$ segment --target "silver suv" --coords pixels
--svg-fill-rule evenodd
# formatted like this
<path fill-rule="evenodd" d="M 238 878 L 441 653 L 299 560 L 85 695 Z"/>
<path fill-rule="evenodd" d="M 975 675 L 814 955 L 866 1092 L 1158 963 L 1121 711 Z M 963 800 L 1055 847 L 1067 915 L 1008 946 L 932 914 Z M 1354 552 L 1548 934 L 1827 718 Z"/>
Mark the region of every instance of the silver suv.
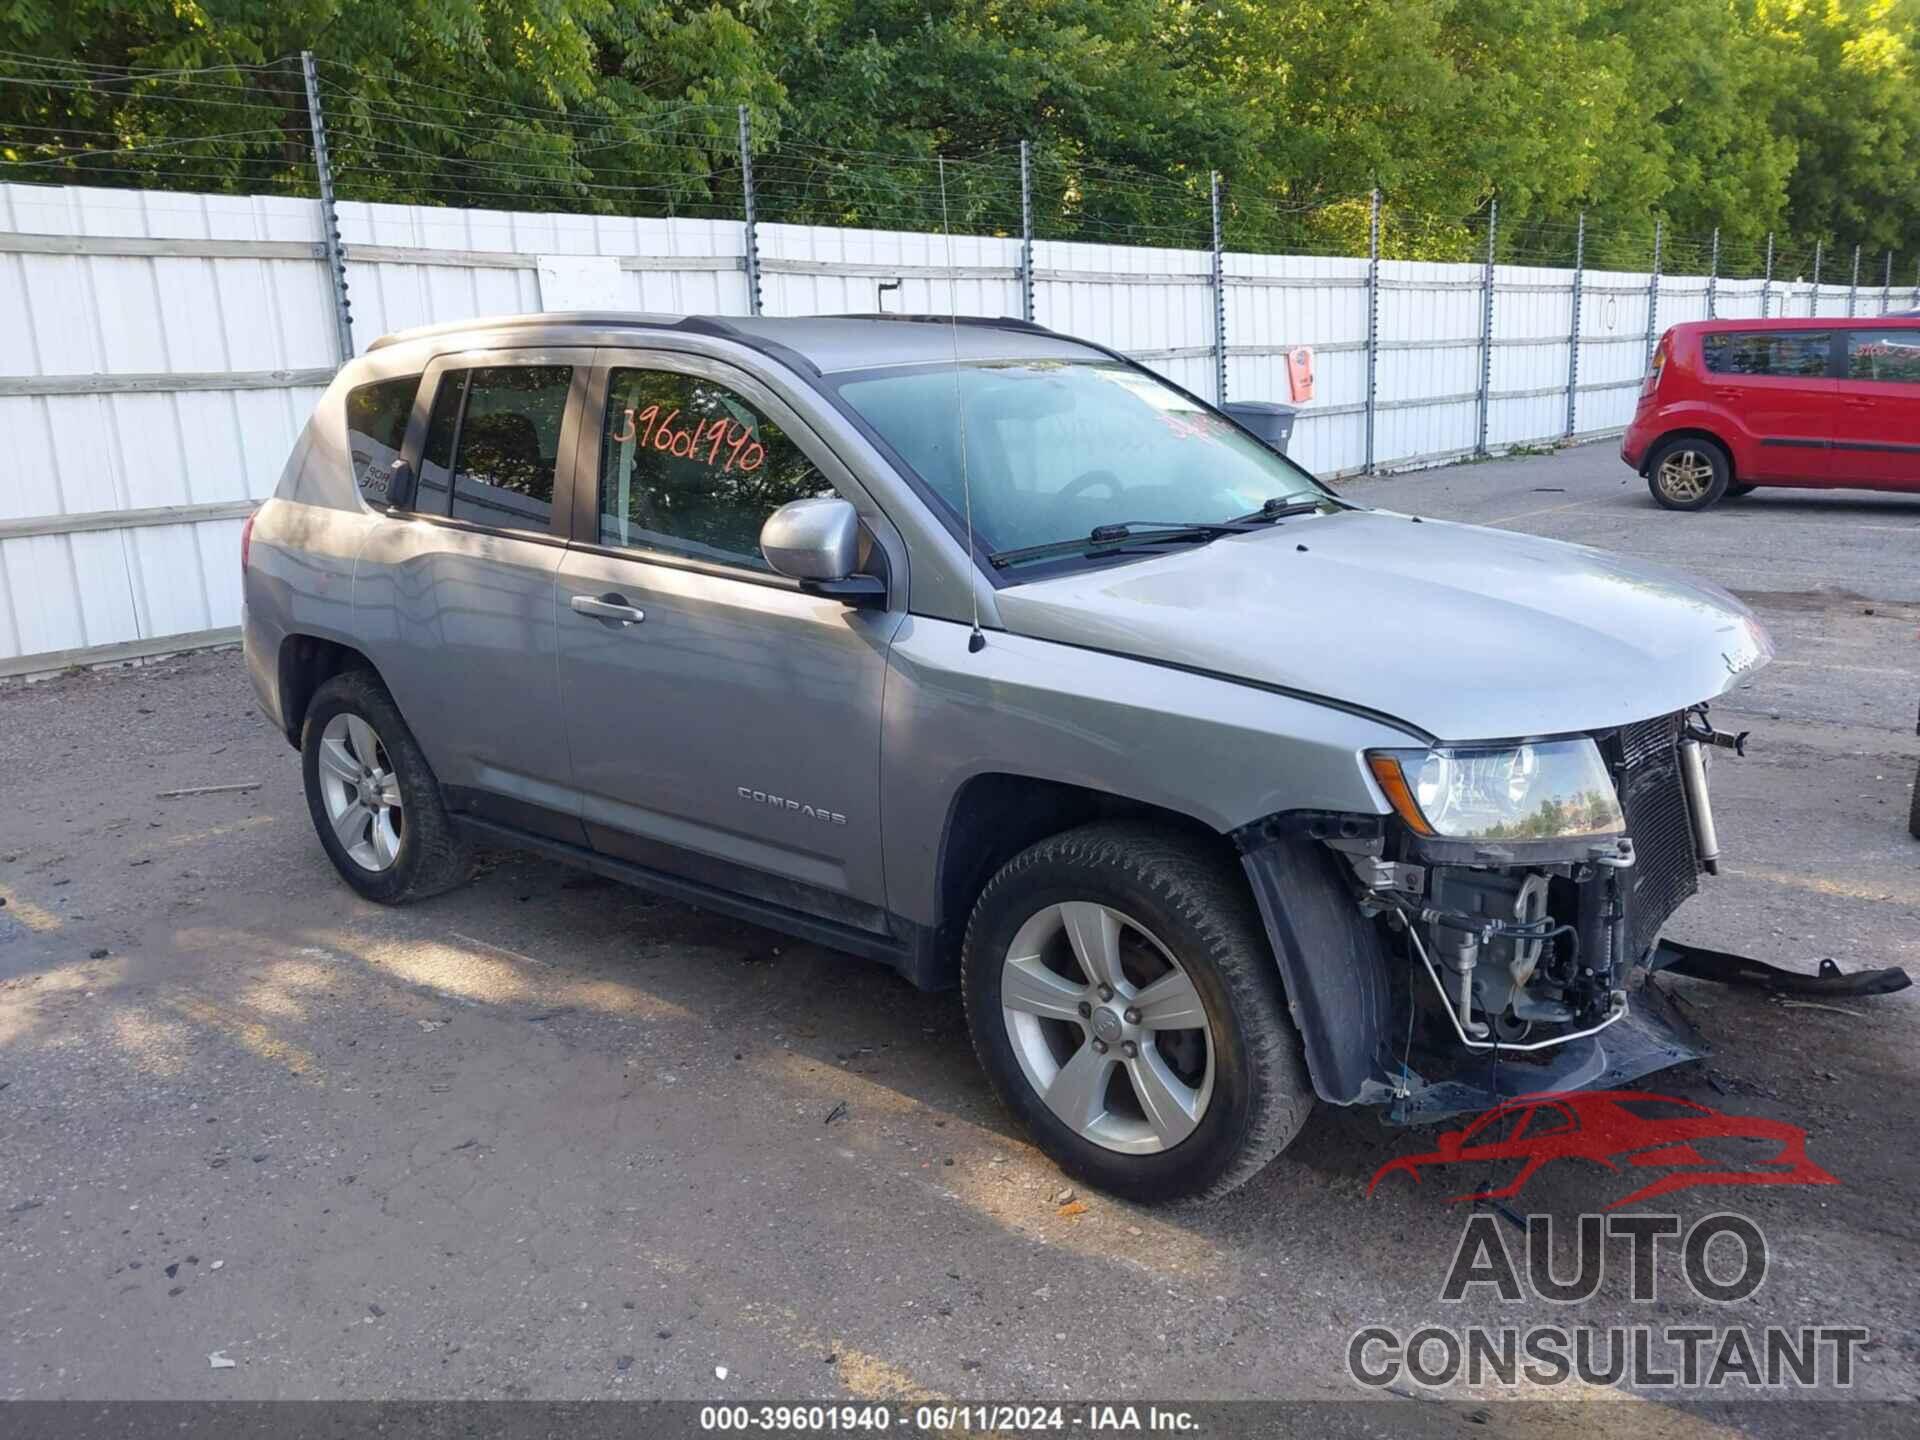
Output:
<path fill-rule="evenodd" d="M 298 750 L 320 844 L 355 891 L 391 903 L 437 894 L 467 878 L 474 844 L 521 847 L 882 963 L 924 988 L 960 984 L 978 1057 L 1005 1103 L 1067 1172 L 1142 1201 L 1222 1193 L 1254 1174 L 1297 1135 L 1317 1098 L 1416 1121 L 1483 1105 L 1504 1094 L 1614 1082 L 1687 1056 L 1629 985 L 1717 849 L 1705 792 L 1706 703 L 1771 656 L 1750 612 L 1718 589 L 1591 549 L 1364 508 L 1339 497 L 1221 412 L 1114 352 L 1028 324 L 895 316 L 751 320 L 554 313 L 416 330 L 380 341 L 333 380 L 244 543 L 246 657 L 267 714 Z"/>

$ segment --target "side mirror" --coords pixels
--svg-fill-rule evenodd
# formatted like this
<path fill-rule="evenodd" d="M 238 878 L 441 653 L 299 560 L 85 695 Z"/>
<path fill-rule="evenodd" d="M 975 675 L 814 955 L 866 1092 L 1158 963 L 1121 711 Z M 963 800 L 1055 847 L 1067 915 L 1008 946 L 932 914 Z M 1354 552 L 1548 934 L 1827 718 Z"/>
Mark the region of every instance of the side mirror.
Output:
<path fill-rule="evenodd" d="M 805 591 L 841 599 L 853 604 L 871 604 L 884 599 L 886 586 L 875 576 L 855 574 L 859 552 L 859 519 L 853 504 L 840 497 L 815 497 L 788 502 L 767 518 L 760 535 L 761 551 L 775 573 L 797 580 Z"/>
<path fill-rule="evenodd" d="M 759 537 L 763 555 L 775 572 L 796 580 L 832 582 L 847 579 L 856 568 L 858 551 L 858 520 L 854 505 L 839 497 L 817 497 L 788 502 L 767 518 Z"/>
<path fill-rule="evenodd" d="M 411 465 L 403 459 L 396 458 L 388 468 L 386 504 L 391 508 L 410 509 L 414 501 L 417 487 L 417 477 Z"/>

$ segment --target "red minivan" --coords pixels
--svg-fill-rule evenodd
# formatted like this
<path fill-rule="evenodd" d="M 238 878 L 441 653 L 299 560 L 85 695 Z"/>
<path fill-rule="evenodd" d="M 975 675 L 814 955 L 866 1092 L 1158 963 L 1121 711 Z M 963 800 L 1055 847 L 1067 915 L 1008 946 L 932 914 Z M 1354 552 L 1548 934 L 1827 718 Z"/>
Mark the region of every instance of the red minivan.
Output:
<path fill-rule="evenodd" d="M 1672 326 L 1660 340 L 1621 448 L 1622 458 L 1646 478 L 1655 501 L 1669 509 L 1693 511 L 1762 486 L 1853 488 L 1920 492 L 1920 315 L 1695 322 Z"/>

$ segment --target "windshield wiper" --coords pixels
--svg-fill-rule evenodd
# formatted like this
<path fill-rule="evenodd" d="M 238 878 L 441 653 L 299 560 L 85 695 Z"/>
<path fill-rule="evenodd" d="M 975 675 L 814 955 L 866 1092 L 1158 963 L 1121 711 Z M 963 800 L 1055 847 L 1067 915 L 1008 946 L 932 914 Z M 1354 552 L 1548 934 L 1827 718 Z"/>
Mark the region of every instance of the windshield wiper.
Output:
<path fill-rule="evenodd" d="M 1206 543 L 1226 535 L 1245 533 L 1251 527 L 1244 519 L 1222 522 L 1161 522 L 1139 521 L 1110 523 L 1097 526 L 1087 536 L 992 553 L 988 558 L 997 569 L 1031 560 L 1084 552 L 1105 551 L 1113 547 L 1141 543 Z"/>
<path fill-rule="evenodd" d="M 1240 517 L 1230 523 L 1241 524 L 1253 522 L 1268 522 L 1317 511 L 1325 501 L 1321 499 L 1302 500 L 1284 496 L 1270 498 L 1263 503 L 1260 509 Z"/>

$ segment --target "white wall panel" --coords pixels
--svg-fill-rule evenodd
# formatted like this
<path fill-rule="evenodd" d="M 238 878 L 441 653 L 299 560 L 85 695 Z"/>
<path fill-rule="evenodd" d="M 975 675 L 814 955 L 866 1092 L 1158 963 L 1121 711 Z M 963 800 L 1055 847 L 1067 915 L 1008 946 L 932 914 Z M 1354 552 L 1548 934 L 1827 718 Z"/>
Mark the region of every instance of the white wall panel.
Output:
<path fill-rule="evenodd" d="M 56 393 L 0 394 L 0 522 L 260 500 L 269 493 L 320 390 L 273 373 L 330 371 L 339 358 L 317 206 L 312 201 L 0 185 L 0 236 L 125 238 L 150 252 L 165 242 L 288 241 L 313 255 L 67 254 L 0 248 L 0 381 L 43 378 Z M 540 309 L 537 254 L 617 256 L 620 303 L 643 313 L 743 315 L 749 308 L 740 222 L 544 214 L 397 205 L 340 205 L 356 346 L 401 328 Z M 239 618 L 238 520 L 225 517 L 0 539 L 0 659 L 229 627 Z M 1362 258 L 1224 255 L 1229 398 L 1288 401 L 1286 349 L 1314 348 L 1317 392 L 1297 421 L 1291 453 L 1321 474 L 1351 473 L 1366 464 L 1367 262 Z M 764 310 L 769 316 L 891 311 L 1013 317 L 1021 312 L 1017 238 L 768 225 L 759 228 Z M 1483 268 L 1477 264 L 1381 262 L 1373 462 L 1387 469 L 1471 452 L 1478 438 Z M 1209 251 L 1041 241 L 1034 244 L 1036 320 L 1129 353 L 1199 395 L 1215 398 L 1214 302 Z M 1494 448 L 1555 441 L 1565 434 L 1573 274 L 1568 270 L 1498 266 L 1487 442 Z M 1648 275 L 1589 270 L 1582 279 L 1576 432 L 1615 431 L 1631 417 L 1647 354 Z M 1844 316 L 1847 287 L 1779 281 L 1771 290 L 1770 314 Z M 1680 274 L 1660 279 L 1656 328 L 1706 316 L 1705 280 Z M 1759 315 L 1761 281 L 1721 280 L 1715 308 L 1725 318 Z M 1920 303 L 1912 285 L 1859 290 L 1858 315 Z"/>

